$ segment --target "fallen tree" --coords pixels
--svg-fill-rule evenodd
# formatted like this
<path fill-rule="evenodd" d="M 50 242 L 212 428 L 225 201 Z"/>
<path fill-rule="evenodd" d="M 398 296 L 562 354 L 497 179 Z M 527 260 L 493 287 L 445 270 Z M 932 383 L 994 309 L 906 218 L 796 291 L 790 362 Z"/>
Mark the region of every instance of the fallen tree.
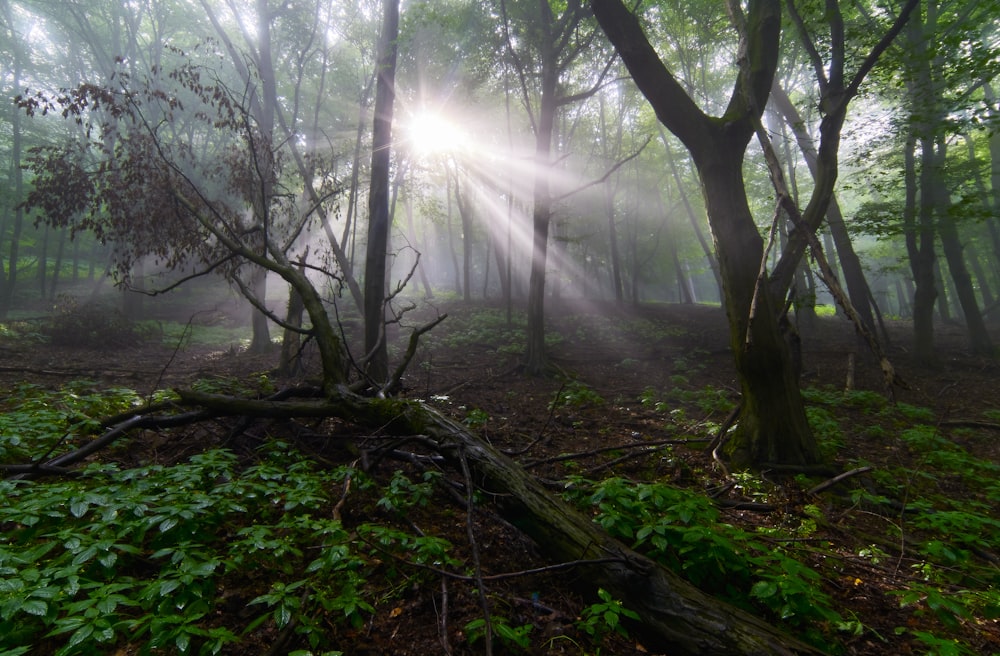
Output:
<path fill-rule="evenodd" d="M 466 463 L 476 485 L 491 497 L 504 518 L 534 540 L 553 561 L 581 561 L 595 558 L 601 562 L 585 566 L 586 580 L 611 592 L 614 597 L 627 600 L 628 606 L 640 615 L 642 626 L 637 629 L 650 646 L 671 654 L 700 654 L 758 656 L 822 654 L 821 651 L 786 634 L 761 619 L 706 594 L 671 571 L 606 534 L 599 526 L 546 488 L 518 464 L 461 425 L 419 401 L 364 398 L 344 390 L 330 398 L 271 401 L 257 401 L 191 391 L 179 391 L 182 403 L 221 415 L 279 418 L 310 417 L 341 417 L 362 426 L 401 436 L 419 435 L 435 445 L 437 450 L 457 467 Z"/>
<path fill-rule="evenodd" d="M 317 388 L 290 389 L 266 399 L 250 399 L 178 389 L 180 413 L 163 412 L 170 404 L 161 404 L 104 422 L 108 430 L 78 450 L 26 465 L 8 465 L 1 468 L 10 476 L 22 478 L 73 473 L 70 467 L 128 435 L 130 431 L 163 429 L 221 417 L 260 419 L 341 418 L 361 427 L 400 437 L 421 436 L 421 444 L 430 445 L 458 471 L 467 471 L 475 486 L 485 493 L 505 520 L 527 534 L 553 562 L 579 562 L 583 579 L 593 586 L 604 588 L 638 614 L 641 622 L 634 629 L 649 647 L 671 654 L 755 656 L 806 656 L 824 653 L 783 632 L 759 618 L 707 594 L 669 570 L 610 536 L 589 518 L 556 495 L 520 465 L 466 428 L 421 401 L 364 397 L 341 387 L 336 395 L 326 396 Z"/>

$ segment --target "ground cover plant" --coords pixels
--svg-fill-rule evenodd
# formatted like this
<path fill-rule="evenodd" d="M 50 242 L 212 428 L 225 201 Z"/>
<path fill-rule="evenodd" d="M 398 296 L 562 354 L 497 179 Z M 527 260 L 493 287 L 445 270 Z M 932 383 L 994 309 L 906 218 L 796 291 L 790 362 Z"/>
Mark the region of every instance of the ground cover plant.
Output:
<path fill-rule="evenodd" d="M 950 368 L 936 372 L 904 369 L 912 386 L 893 403 L 881 392 L 877 368 L 859 366 L 852 389 L 843 388 L 851 333 L 839 317 L 825 319 L 824 351 L 805 351 L 808 413 L 833 470 L 829 476 L 727 471 L 710 454 L 712 441 L 724 433 L 737 399 L 716 308 L 659 307 L 612 321 L 575 310 L 554 323 L 556 375 L 531 380 L 516 373 L 516 356 L 496 346 L 519 339 L 512 333 L 491 344 L 489 329 L 503 319 L 496 309 L 455 305 L 447 311 L 459 319 L 426 343 L 405 383 L 407 397 L 432 400 L 464 427 L 479 431 L 606 531 L 711 594 L 768 621 L 830 654 L 1000 654 L 997 408 L 990 393 L 996 365 L 956 353 Z M 483 653 L 488 642 L 495 653 L 652 653 L 630 598 L 590 586 L 580 563 L 549 563 L 534 543 L 496 513 L 499 500 L 471 488 L 416 436 L 397 437 L 331 420 L 231 420 L 136 434 L 91 457 L 69 475 L 20 480 L 16 470 L 0 486 L 0 654 L 176 653 L 180 654 Z M 3 401 L 0 463 L 28 463 L 86 443 L 103 431 L 102 420 L 150 401 L 170 402 L 170 386 L 268 396 L 286 384 L 229 344 L 186 343 L 163 374 L 159 394 L 100 366 L 100 379 L 75 377 L 95 351 L 76 350 L 63 378 L 58 362 L 31 360 L 38 339 L 9 334 L 0 348 L 9 394 Z M 159 343 L 156 354 L 167 359 L 172 350 Z"/>

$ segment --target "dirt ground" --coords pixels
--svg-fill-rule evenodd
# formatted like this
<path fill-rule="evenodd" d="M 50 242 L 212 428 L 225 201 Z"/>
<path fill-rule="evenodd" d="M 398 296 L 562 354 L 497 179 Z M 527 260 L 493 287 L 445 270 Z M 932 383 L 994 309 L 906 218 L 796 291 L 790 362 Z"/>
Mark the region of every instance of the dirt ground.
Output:
<path fill-rule="evenodd" d="M 738 396 L 725 320 L 719 308 L 685 305 L 658 305 L 625 310 L 606 304 L 550 304 L 548 332 L 560 338 L 549 346 L 554 376 L 529 378 L 520 373 L 516 331 L 505 332 L 502 308 L 493 308 L 494 324 L 477 324 L 484 308 L 448 303 L 426 308 L 406 321 L 414 325 L 440 311 L 450 317 L 427 336 L 404 381 L 406 395 L 431 401 L 460 420 L 475 417 L 483 435 L 545 479 L 558 480 L 570 470 L 562 454 L 573 454 L 572 471 L 594 478 L 617 475 L 687 484 L 715 476 L 720 487 L 725 482 L 700 441 L 666 459 L 654 454 L 628 458 L 629 450 L 609 452 L 604 448 L 676 438 L 681 434 L 713 437 L 707 426 L 718 426 L 725 418 L 724 404 L 678 402 L 674 416 L 639 400 L 678 388 L 715 391 L 719 398 L 732 403 Z M 249 356 L 238 349 L 139 344 L 110 349 L 73 348 L 39 344 L 27 350 L 4 342 L 0 347 L 0 390 L 25 381 L 52 386 L 82 378 L 145 392 L 206 377 L 264 372 L 275 366 L 275 356 Z M 938 326 L 939 368 L 916 368 L 909 353 L 910 327 L 906 322 L 892 322 L 888 354 L 909 389 L 895 389 L 897 401 L 932 409 L 939 421 L 984 420 L 984 411 L 1000 409 L 1000 376 L 997 361 L 969 355 L 960 326 Z M 391 611 L 377 613 L 363 629 L 343 635 L 345 654 L 425 654 L 450 653 L 481 653 L 482 644 L 467 646 L 460 628 L 481 614 L 472 584 L 444 583 L 409 590 Z M 534 653 L 583 654 L 572 642 L 573 624 L 587 600 L 571 573 L 556 572 L 498 580 L 490 590 L 508 618 L 536 624 Z M 852 370 L 854 388 L 884 392 L 879 368 L 864 352 L 845 318 L 821 318 L 814 332 L 803 336 L 803 386 L 843 389 Z M 895 637 L 893 627 L 913 625 L 914 619 L 874 583 L 869 588 L 833 590 L 841 601 L 884 638 L 884 643 L 867 634 L 848 642 L 849 653 L 870 655 L 918 653 L 914 647 Z M 484 507 L 478 512 L 476 530 L 484 564 L 489 573 L 516 572 L 547 565 L 533 543 Z M 896 456 L 873 452 L 860 434 L 846 434 L 832 465 L 841 469 L 859 455 L 871 460 Z M 774 521 L 797 501 L 791 492 L 788 497 L 769 500 L 778 509 L 772 514 L 727 510 L 726 521 L 751 525 Z M 430 514 L 413 520 L 461 545 L 465 539 L 465 524 L 454 519 L 451 526 Z M 166 461 L 181 459 L 206 446 L 203 435 L 159 449 L 157 457 Z M 995 622 L 967 637 L 987 653 L 1000 651 L 1000 629 Z M 610 641 L 604 653 L 649 653 L 636 639 Z M 978 440 L 976 455 L 1000 463 L 1000 440 Z M 552 400 L 590 389 L 601 401 L 554 404 Z M 447 598 L 447 615 L 443 620 L 441 604 Z"/>

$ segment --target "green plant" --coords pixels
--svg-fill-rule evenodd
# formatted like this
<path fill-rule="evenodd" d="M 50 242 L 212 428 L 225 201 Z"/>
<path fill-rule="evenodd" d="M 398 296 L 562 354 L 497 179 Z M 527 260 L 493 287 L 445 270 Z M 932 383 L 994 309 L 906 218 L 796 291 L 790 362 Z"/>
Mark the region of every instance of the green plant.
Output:
<path fill-rule="evenodd" d="M 530 639 L 529 635 L 534 628 L 531 623 L 519 626 L 512 626 L 507 619 L 501 616 L 494 615 L 490 619 L 490 625 L 493 634 L 506 644 L 525 650 L 530 647 Z M 486 618 L 478 618 L 465 625 L 465 630 L 469 644 L 474 644 L 485 636 Z"/>
<path fill-rule="evenodd" d="M 112 653 L 116 645 L 127 643 L 146 651 L 165 650 L 183 654 L 214 654 L 243 641 L 265 623 L 288 627 L 312 650 L 328 647 L 330 626 L 341 622 L 356 628 L 376 609 L 368 581 L 373 563 L 369 556 L 373 543 L 388 543 L 403 559 L 440 566 L 457 564 L 449 555 L 450 544 L 440 538 L 364 523 L 348 531 L 328 514 L 348 478 L 357 481 L 351 488 L 390 501 L 394 510 L 425 504 L 433 486 L 433 474 L 416 483 L 396 474 L 382 489 L 357 471 L 348 468 L 318 469 L 286 444 L 275 441 L 262 448 L 257 463 L 242 467 L 234 454 L 223 450 L 207 451 L 175 466 L 152 466 L 122 470 L 109 466 L 92 466 L 75 479 L 37 482 L 0 481 L 0 525 L 0 652 L 18 653 L 27 644 L 41 644 L 52 654 Z M 220 626 L 216 620 L 227 598 L 262 610 L 244 627 Z"/>
<path fill-rule="evenodd" d="M 467 412 L 466 416 L 463 420 L 463 423 L 473 429 L 480 429 L 488 423 L 489 419 L 489 414 L 479 408 L 475 408 Z"/>
<path fill-rule="evenodd" d="M 426 506 L 433 492 L 435 481 L 440 478 L 440 473 L 432 471 L 424 472 L 422 481 L 416 484 L 400 470 L 396 470 L 389 482 L 382 497 L 378 500 L 377 505 L 384 510 L 402 512 L 414 506 Z"/>
<path fill-rule="evenodd" d="M 113 388 L 99 391 L 93 382 L 80 380 L 71 382 L 57 390 L 49 390 L 37 385 L 25 383 L 14 386 L 8 397 L 0 402 L 0 462 L 20 462 L 31 461 L 49 451 L 61 441 L 72 445 L 80 438 L 98 431 L 100 418 L 129 410 L 141 404 L 142 400 L 134 390 L 123 388 Z"/>
<path fill-rule="evenodd" d="M 614 599 L 611 594 L 600 587 L 597 592 L 600 601 L 583 609 L 580 619 L 577 623 L 578 628 L 597 640 L 609 633 L 613 632 L 628 638 L 628 632 L 622 621 L 622 617 L 633 620 L 639 620 L 639 615 L 623 605 L 621 601 Z"/>
<path fill-rule="evenodd" d="M 593 407 L 602 405 L 606 402 L 600 395 L 591 388 L 581 382 L 574 380 L 566 384 L 556 393 L 555 397 L 549 404 L 550 409 L 564 406 L 569 407 Z"/>
<path fill-rule="evenodd" d="M 727 391 L 709 385 L 703 388 L 694 390 L 675 389 L 671 392 L 670 396 L 681 402 L 690 404 L 695 406 L 704 414 L 729 412 L 734 406 L 734 402 Z"/>
<path fill-rule="evenodd" d="M 651 387 L 646 387 L 640 395 L 639 399 L 641 406 L 651 408 L 656 412 L 665 412 L 670 410 L 671 406 L 669 403 L 661 399 L 658 391 Z"/>
<path fill-rule="evenodd" d="M 765 542 L 755 535 L 720 521 L 719 512 L 709 499 L 698 493 L 658 483 L 638 483 L 617 477 L 595 482 L 570 477 L 567 497 L 596 509 L 595 520 L 612 535 L 628 541 L 707 591 L 743 605 L 754 603 L 803 628 L 805 634 L 816 642 L 823 639 L 809 624 L 815 620 L 834 622 L 839 619 L 831 598 L 823 591 L 823 577 L 813 567 L 794 558 L 783 548 L 776 548 L 772 541 L 781 537 L 780 531 L 770 530 Z M 789 536 L 797 537 L 815 528 L 808 521 L 819 511 L 815 507 Z"/>
<path fill-rule="evenodd" d="M 810 405 L 806 407 L 806 416 L 823 453 L 827 459 L 832 459 L 844 444 L 844 440 L 839 421 L 828 409 Z"/>
<path fill-rule="evenodd" d="M 59 299 L 56 311 L 50 316 L 47 324 L 43 326 L 42 332 L 53 345 L 79 347 L 107 350 L 131 346 L 160 337 L 158 327 L 148 324 L 138 324 L 123 314 L 120 308 L 104 303 L 92 302 L 80 303 L 72 297 L 64 296 Z"/>
<path fill-rule="evenodd" d="M 904 627 L 897 627 L 895 631 L 898 636 L 907 633 L 911 635 L 928 649 L 924 654 L 927 656 L 977 656 L 977 652 L 971 650 L 967 647 L 956 640 L 937 636 L 929 632 L 908 629 Z"/>

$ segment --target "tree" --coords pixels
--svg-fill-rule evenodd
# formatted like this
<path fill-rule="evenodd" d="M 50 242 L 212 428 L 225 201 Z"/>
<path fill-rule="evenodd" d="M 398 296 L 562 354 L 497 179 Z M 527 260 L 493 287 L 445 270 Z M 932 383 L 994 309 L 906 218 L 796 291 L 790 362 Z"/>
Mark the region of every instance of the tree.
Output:
<path fill-rule="evenodd" d="M 784 298 L 811 232 L 817 228 L 829 204 L 837 174 L 837 150 L 848 101 L 856 94 L 862 80 L 905 22 L 906 10 L 862 63 L 848 84 L 844 74 L 844 26 L 836 3 L 826 3 L 831 29 L 831 59 L 828 70 L 799 17 L 795 14 L 821 89 L 821 105 L 825 114 L 820 127 L 819 167 L 813 194 L 769 279 L 765 281 L 765 249 L 748 204 L 742 168 L 747 144 L 754 135 L 762 136 L 761 117 L 777 71 L 782 14 L 778 0 L 750 0 L 745 16 L 737 3 L 730 3 L 729 11 L 740 37 L 735 85 L 723 115 L 714 118 L 702 111 L 663 64 L 634 14 L 619 0 L 591 0 L 594 14 L 662 123 L 685 144 L 698 169 L 717 252 L 732 346 L 742 395 L 737 430 L 725 448 L 734 465 L 808 466 L 820 463 L 820 453 L 805 416 L 792 349 L 782 329 Z M 780 209 L 794 216 L 798 213 L 785 189 L 778 187 Z"/>
<path fill-rule="evenodd" d="M 17 282 L 18 270 L 19 249 L 24 220 L 24 210 L 20 203 L 24 192 L 22 160 L 23 141 L 24 137 L 20 112 L 13 111 L 10 122 L 11 137 L 8 173 L 7 192 L 0 197 L 0 243 L 6 237 L 8 224 L 11 232 L 6 271 L 0 258 L 0 319 L 5 318 L 10 308 Z M 26 56 L 25 48 L 16 26 L 9 2 L 5 0 L 0 3 L 0 14 L 9 50 L 8 56 L 12 61 L 10 86 L 14 89 L 19 89 Z"/>
<path fill-rule="evenodd" d="M 390 210 L 389 205 L 389 185 L 397 48 L 396 44 L 399 28 L 399 0 L 383 0 L 383 19 L 379 50 L 374 115 L 368 233 L 365 273 L 364 301 L 366 366 L 368 375 L 376 381 L 386 382 L 388 374 L 387 346 L 384 332 L 385 322 L 384 311 L 386 279 L 386 259 L 389 243 Z"/>
<path fill-rule="evenodd" d="M 43 211 L 47 221 L 60 226 L 81 215 L 73 229 L 92 229 L 100 239 L 112 242 L 120 281 L 126 282 L 133 263 L 150 256 L 171 269 L 184 264 L 202 268 L 190 278 L 217 270 L 225 273 L 259 311 L 282 326 L 315 336 L 322 367 L 323 388 L 330 393 L 348 380 L 344 347 L 333 327 L 319 292 L 288 253 L 309 217 L 299 215 L 286 195 L 275 191 L 274 180 L 279 172 L 268 135 L 260 130 L 253 111 L 220 80 L 202 81 L 209 74 L 196 64 L 184 63 L 153 77 L 134 81 L 126 71 L 116 74 L 117 88 L 85 84 L 51 99 L 43 93 L 19 97 L 17 102 L 31 116 L 57 111 L 85 126 L 91 140 L 36 148 L 28 158 L 36 179 L 26 205 Z M 307 330 L 287 324 L 274 315 L 255 294 L 245 274 L 248 267 L 276 273 L 298 293 L 312 324 Z M 147 220 L 134 221 L 137 213 Z M 151 123 L 150 116 L 163 118 Z"/>
<path fill-rule="evenodd" d="M 590 97 L 598 90 L 610 64 L 604 68 L 595 84 L 580 92 L 571 93 L 566 78 L 574 63 L 591 51 L 596 31 L 587 27 L 588 10 L 581 0 L 571 0 L 557 13 L 547 0 L 539 0 L 530 11 L 519 16 L 522 34 L 514 35 L 514 25 L 505 1 L 501 0 L 507 54 L 517 73 L 523 103 L 529 114 L 535 138 L 535 173 L 532 214 L 532 243 L 527 312 L 527 341 L 525 355 L 525 371 L 532 375 L 540 374 L 545 370 L 544 306 L 549 234 L 553 205 L 551 178 L 553 166 L 553 140 L 556 134 L 556 119 L 560 109 Z M 521 44 L 534 50 L 531 54 L 519 53 L 514 44 Z M 529 80 L 536 80 L 537 88 L 529 88 Z M 528 6 L 519 4 L 518 10 Z M 529 70 L 529 62 L 536 68 Z"/>
<path fill-rule="evenodd" d="M 907 43 L 913 56 L 907 60 L 907 92 L 911 114 L 909 125 L 911 135 L 906 146 L 919 148 L 919 166 L 914 162 L 907 169 L 907 179 L 917 186 L 908 194 L 908 207 L 915 201 L 920 245 L 916 244 L 916 230 L 909 231 L 907 244 L 917 286 L 914 302 L 914 323 L 916 352 L 919 359 L 928 364 L 936 362 L 933 346 L 933 322 L 930 308 L 937 293 L 932 275 L 935 258 L 933 251 L 933 235 L 936 230 L 963 311 L 972 351 L 989 356 L 993 353 L 993 346 L 982 318 L 965 261 L 952 207 L 951 194 L 946 183 L 948 150 L 947 133 L 952 125 L 947 116 L 949 109 L 944 90 L 944 53 L 936 42 L 953 38 L 947 35 L 955 31 L 955 25 L 950 26 L 943 35 L 937 24 L 941 10 L 936 0 L 927 0 L 924 12 L 919 12 L 907 31 Z M 913 197 L 919 189 L 919 202 Z"/>
<path fill-rule="evenodd" d="M 742 171 L 744 153 L 764 107 L 777 64 L 781 9 L 775 0 L 754 0 L 750 3 L 736 84 L 724 116 L 713 119 L 700 110 L 661 62 L 635 16 L 619 0 L 591 0 L 594 14 L 663 124 L 682 141 L 692 155 L 702 183 L 707 211 L 714 235 L 733 350 L 743 394 L 739 436 L 732 441 L 740 448 L 731 455 L 740 466 L 751 463 L 816 464 L 821 457 L 805 417 L 789 347 L 777 325 L 781 309 L 769 294 L 758 294 L 756 282 L 765 247 L 747 203 Z M 756 297 L 757 304 L 751 320 L 751 309 Z"/>
<path fill-rule="evenodd" d="M 860 260 L 855 251 L 848 232 L 840 205 L 836 197 L 831 197 L 826 217 L 826 222 L 834 240 L 851 301 L 868 330 L 875 332 L 875 322 L 870 293 Z M 776 83 L 771 94 L 771 100 L 792 131 L 810 174 L 815 177 L 817 168 L 817 155 L 815 147 L 804 120 L 784 89 Z"/>

